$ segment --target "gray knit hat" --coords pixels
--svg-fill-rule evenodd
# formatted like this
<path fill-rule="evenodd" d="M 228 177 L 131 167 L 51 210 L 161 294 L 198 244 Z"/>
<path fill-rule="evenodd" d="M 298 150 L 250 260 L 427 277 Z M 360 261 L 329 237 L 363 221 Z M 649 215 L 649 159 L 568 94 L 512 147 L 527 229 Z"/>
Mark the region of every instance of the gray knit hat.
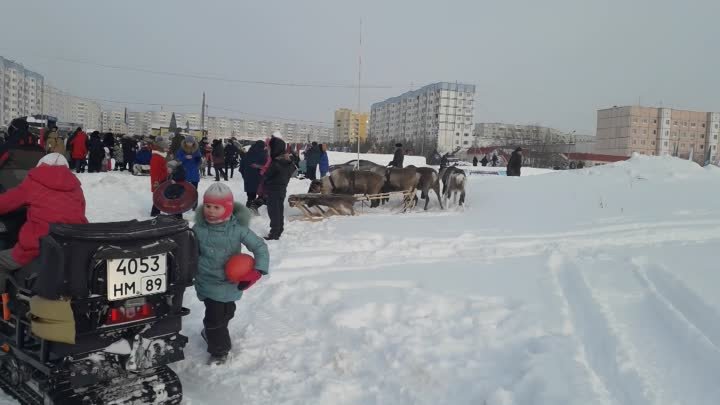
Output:
<path fill-rule="evenodd" d="M 157 136 L 155 139 L 154 144 L 156 148 L 162 151 L 166 151 L 170 148 L 171 144 L 170 140 L 167 137 L 163 136 Z"/>
<path fill-rule="evenodd" d="M 229 186 L 223 183 L 216 182 L 210 185 L 205 192 L 203 197 L 216 200 L 223 200 L 230 199 L 232 202 L 234 199 L 232 191 Z"/>

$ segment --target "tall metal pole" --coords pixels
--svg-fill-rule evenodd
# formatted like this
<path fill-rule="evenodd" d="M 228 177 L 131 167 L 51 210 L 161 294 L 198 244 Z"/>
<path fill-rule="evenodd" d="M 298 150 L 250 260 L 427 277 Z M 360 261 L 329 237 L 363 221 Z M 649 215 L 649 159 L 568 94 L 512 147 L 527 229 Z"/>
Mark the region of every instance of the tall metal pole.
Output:
<path fill-rule="evenodd" d="M 359 171 L 360 161 L 360 130 L 361 108 L 361 84 L 362 74 L 361 76 L 362 68 L 362 18 L 360 18 L 359 48 L 358 51 L 358 76 L 357 99 L 357 106 L 358 126 L 356 134 L 357 142 L 357 160 L 356 167 Z M 367 126 L 366 129 L 367 132 Z"/>
<path fill-rule="evenodd" d="M 202 104 L 201 111 L 201 129 L 202 137 L 206 136 L 205 135 L 205 92 L 203 92 Z"/>

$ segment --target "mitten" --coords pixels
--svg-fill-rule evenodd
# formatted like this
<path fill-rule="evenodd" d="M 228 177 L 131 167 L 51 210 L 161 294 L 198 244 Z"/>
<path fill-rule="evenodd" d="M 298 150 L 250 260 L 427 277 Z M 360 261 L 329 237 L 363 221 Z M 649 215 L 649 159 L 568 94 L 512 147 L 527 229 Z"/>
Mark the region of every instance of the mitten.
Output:
<path fill-rule="evenodd" d="M 258 270 L 254 270 L 246 275 L 244 279 L 238 283 L 237 288 L 241 291 L 245 291 L 253 285 L 262 277 L 262 272 L 261 274 Z"/>

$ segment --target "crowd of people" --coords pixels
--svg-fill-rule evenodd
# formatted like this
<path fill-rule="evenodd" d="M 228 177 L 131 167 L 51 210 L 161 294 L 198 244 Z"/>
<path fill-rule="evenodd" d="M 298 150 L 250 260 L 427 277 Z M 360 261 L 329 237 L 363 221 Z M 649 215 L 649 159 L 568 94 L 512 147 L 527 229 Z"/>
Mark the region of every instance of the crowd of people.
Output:
<path fill-rule="evenodd" d="M 265 239 L 278 240 L 283 232 L 284 214 L 283 210 L 289 178 L 299 172 L 312 180 L 324 176 L 330 171 L 326 145 L 313 142 L 299 154 L 287 146 L 277 130 L 269 139 L 256 141 L 246 150 L 236 138 L 210 140 L 206 137 L 199 140 L 193 136 L 179 133 L 159 136 L 140 136 L 124 135 L 94 131 L 88 135 L 81 127 L 64 136 L 55 128 L 50 128 L 40 136 L 38 143 L 48 153 L 56 153 L 66 158 L 69 168 L 77 173 L 97 173 L 111 171 L 129 172 L 133 174 L 150 176 L 151 190 L 154 194 L 166 181 L 190 183 L 196 190 L 202 178 L 213 177 L 216 182 L 229 181 L 238 173 L 242 178 L 247 199 L 245 206 L 257 215 L 259 208 L 266 205 L 271 222 L 271 230 Z M 150 215 L 155 216 L 166 213 L 154 203 Z M 182 214 L 173 213 L 180 218 Z"/>
<path fill-rule="evenodd" d="M 510 158 L 508 160 L 506 168 L 506 175 L 512 177 L 520 177 L 523 161 L 523 151 L 522 147 L 517 147 L 511 154 Z M 498 164 L 498 158 L 497 154 L 493 153 L 492 157 L 489 161 L 487 154 L 480 160 L 478 160 L 477 156 L 474 156 L 472 162 L 473 166 L 477 166 L 479 162 L 484 168 L 490 163 L 492 167 L 496 167 Z"/>

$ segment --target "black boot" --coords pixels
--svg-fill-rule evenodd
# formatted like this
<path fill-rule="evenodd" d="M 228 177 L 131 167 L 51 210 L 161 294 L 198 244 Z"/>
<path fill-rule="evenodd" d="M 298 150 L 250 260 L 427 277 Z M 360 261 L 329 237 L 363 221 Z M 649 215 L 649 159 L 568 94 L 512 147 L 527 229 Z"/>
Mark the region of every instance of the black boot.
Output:
<path fill-rule="evenodd" d="M 217 366 L 225 364 L 227 362 L 228 356 L 227 354 L 223 354 L 221 355 L 210 355 L 209 359 L 208 360 L 208 365 L 217 365 Z"/>

